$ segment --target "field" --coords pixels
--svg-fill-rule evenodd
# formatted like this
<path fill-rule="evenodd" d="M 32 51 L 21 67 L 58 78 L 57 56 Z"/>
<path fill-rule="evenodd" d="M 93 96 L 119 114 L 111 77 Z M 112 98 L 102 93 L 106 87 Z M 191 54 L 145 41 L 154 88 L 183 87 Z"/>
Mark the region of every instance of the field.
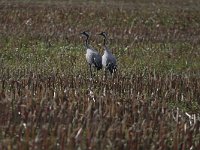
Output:
<path fill-rule="evenodd" d="M 0 1 L 0 149 L 103 149 L 131 149 L 135 150 L 148 149 L 172 149 L 193 150 L 200 149 L 200 3 L 196 0 L 192 1 L 182 0 L 183 1 L 173 0 L 166 1 L 162 0 L 145 2 L 137 0 L 111 1 L 49 1 L 45 0 L 32 2 L 24 0 L 18 1 Z M 90 80 L 88 65 L 85 59 L 85 50 L 80 32 L 87 30 L 91 33 L 90 44 L 103 54 L 102 38 L 95 34 L 104 31 L 109 33 L 109 47 L 117 58 L 118 70 L 114 77 L 109 76 L 105 81 L 103 71 L 96 72 L 93 81 Z"/>

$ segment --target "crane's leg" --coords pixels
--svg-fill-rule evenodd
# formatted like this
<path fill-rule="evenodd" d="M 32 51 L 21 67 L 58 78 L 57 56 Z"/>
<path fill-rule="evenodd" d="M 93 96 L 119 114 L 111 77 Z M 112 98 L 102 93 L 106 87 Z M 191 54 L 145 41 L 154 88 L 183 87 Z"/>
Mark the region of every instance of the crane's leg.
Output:
<path fill-rule="evenodd" d="M 108 69 L 104 68 L 104 79 L 102 80 L 107 80 L 107 70 Z"/>
<path fill-rule="evenodd" d="M 101 70 L 96 68 L 96 75 L 98 78 L 99 74 L 99 70 Z"/>
<path fill-rule="evenodd" d="M 98 78 L 98 69 L 96 67 L 94 76 L 97 76 Z"/>
<path fill-rule="evenodd" d="M 113 79 L 115 74 L 115 70 L 114 67 L 113 67 L 110 72 L 112 79 Z"/>
<path fill-rule="evenodd" d="M 92 71 L 92 67 L 90 63 L 89 65 L 90 73 L 90 77 L 93 78 Z"/>

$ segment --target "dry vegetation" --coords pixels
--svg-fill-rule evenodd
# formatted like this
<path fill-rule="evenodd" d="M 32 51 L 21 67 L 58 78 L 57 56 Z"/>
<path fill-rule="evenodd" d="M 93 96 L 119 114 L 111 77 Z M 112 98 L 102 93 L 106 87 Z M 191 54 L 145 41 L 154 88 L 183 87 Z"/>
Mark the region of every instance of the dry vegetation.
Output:
<path fill-rule="evenodd" d="M 159 1 L 155 3 L 131 2 L 127 0 L 116 3 L 112 2 L 66 2 L 60 1 L 56 2 L 46 1 L 32 3 L 23 1 L 0 2 L 0 124 L 0 149 L 175 149 L 200 149 L 200 43 L 200 6 L 198 2 L 178 1 Z M 90 30 L 92 34 L 91 44 L 103 53 L 101 49 L 101 39 L 94 35 L 98 32 L 107 31 L 110 35 L 110 46 L 117 58 L 119 68 L 115 78 L 110 78 L 104 81 L 102 72 L 96 75 L 93 82 L 88 79 L 89 75 L 84 54 L 85 53 L 79 33 L 84 30 Z"/>

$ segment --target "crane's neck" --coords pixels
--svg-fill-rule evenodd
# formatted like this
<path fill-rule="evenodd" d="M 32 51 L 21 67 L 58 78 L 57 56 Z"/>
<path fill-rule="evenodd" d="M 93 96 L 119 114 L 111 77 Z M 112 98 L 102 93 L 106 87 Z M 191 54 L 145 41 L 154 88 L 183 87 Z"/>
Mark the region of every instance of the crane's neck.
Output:
<path fill-rule="evenodd" d="M 87 36 L 85 41 L 84 46 L 87 48 L 89 48 L 89 37 Z"/>
<path fill-rule="evenodd" d="M 104 41 L 103 45 L 105 50 L 108 51 L 109 51 L 107 46 L 108 42 L 107 38 L 105 37 L 104 36 Z"/>
<path fill-rule="evenodd" d="M 106 48 L 107 41 L 106 37 L 104 37 L 104 42 L 103 44 Z"/>

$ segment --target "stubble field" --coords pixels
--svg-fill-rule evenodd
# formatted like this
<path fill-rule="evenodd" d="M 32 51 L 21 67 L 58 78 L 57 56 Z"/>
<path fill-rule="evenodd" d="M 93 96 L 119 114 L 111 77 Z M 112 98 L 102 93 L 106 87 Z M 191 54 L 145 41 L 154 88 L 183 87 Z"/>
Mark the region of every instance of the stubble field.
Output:
<path fill-rule="evenodd" d="M 38 1 L 34 2 L 22 1 L 0 1 L 0 149 L 135 149 L 192 149 L 200 149 L 200 44 L 200 5 L 198 1 L 160 1 L 155 2 L 127 1 L 110 1 L 106 2 L 86 1 L 77 2 L 67 1 Z M 103 70 L 96 74 L 92 82 L 89 78 L 89 72 L 87 63 L 85 59 L 85 51 L 80 33 L 86 30 L 90 31 L 91 35 L 90 44 L 103 54 L 102 39 L 95 34 L 104 31 L 108 32 L 110 40 L 109 45 L 118 62 L 118 70 L 114 78 L 110 77 L 103 81 Z"/>

